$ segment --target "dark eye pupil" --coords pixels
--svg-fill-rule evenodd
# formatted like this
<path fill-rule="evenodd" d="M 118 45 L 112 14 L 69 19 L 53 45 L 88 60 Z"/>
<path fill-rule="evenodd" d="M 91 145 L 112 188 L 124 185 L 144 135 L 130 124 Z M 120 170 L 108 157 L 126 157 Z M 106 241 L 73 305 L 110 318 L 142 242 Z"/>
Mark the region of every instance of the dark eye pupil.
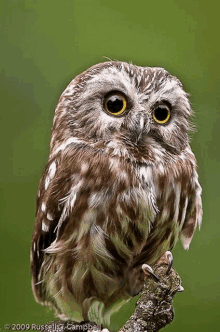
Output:
<path fill-rule="evenodd" d="M 163 121 L 167 119 L 168 115 L 168 111 L 166 107 L 161 106 L 157 108 L 154 112 L 155 118 L 159 121 Z"/>
<path fill-rule="evenodd" d="M 107 106 L 108 110 L 112 113 L 117 113 L 121 111 L 123 107 L 123 100 L 118 96 L 111 96 L 107 102 Z"/>

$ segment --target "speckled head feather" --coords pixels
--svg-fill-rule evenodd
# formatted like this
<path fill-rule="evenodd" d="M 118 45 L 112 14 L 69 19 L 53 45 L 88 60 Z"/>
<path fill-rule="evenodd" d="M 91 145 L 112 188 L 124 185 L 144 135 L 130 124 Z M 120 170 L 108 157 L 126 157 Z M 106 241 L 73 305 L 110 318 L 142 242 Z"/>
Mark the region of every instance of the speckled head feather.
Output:
<path fill-rule="evenodd" d="M 95 65 L 76 77 L 68 86 L 62 94 L 55 112 L 50 148 L 50 155 L 39 185 L 37 202 L 36 221 L 33 235 L 31 256 L 32 286 L 36 300 L 45 305 L 53 306 L 58 316 L 62 318 L 88 319 L 91 299 L 102 302 L 106 310 L 119 299 L 126 299 L 138 293 L 143 285 L 141 274 L 142 263 L 152 264 L 167 250 L 171 250 L 180 236 L 184 247 L 188 249 L 196 227 L 201 224 L 202 211 L 201 202 L 201 188 L 198 182 L 195 157 L 190 148 L 188 133 L 190 129 L 189 119 L 192 112 L 187 94 L 179 80 L 162 68 L 139 67 L 125 62 L 111 61 Z"/>

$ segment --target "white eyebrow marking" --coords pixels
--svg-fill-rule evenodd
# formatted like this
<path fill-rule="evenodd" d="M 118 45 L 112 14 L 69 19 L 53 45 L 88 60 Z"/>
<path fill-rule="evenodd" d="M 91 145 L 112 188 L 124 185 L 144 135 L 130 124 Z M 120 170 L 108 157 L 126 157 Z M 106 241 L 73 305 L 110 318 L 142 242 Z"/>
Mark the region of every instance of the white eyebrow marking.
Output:
<path fill-rule="evenodd" d="M 141 132 L 143 130 L 144 124 L 144 119 L 143 114 L 140 118 L 140 126 Z"/>

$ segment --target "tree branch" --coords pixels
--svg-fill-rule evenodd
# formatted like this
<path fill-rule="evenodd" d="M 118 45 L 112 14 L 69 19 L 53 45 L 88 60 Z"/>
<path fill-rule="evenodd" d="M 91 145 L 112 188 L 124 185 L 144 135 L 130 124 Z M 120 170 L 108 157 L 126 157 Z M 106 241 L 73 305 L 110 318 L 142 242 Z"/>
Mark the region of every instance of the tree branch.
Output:
<path fill-rule="evenodd" d="M 136 308 L 134 312 L 130 318 L 125 324 L 118 332 L 156 332 L 167 325 L 171 323 L 174 317 L 174 310 L 172 305 L 172 301 L 174 296 L 178 291 L 182 291 L 181 280 L 177 272 L 172 268 L 169 274 L 166 274 L 167 270 L 167 264 L 162 264 L 153 266 L 153 270 L 158 277 L 160 278 L 160 282 L 155 282 L 153 278 L 148 278 L 146 284 L 145 284 L 140 297 L 136 304 Z"/>

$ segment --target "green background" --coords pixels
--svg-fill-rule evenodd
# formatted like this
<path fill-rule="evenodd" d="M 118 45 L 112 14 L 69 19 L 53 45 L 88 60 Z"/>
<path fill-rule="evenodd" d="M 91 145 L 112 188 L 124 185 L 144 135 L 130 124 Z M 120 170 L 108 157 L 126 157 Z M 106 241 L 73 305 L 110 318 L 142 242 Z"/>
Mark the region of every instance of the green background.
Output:
<path fill-rule="evenodd" d="M 192 107 L 195 111 L 197 130 L 192 139 L 192 147 L 198 159 L 200 181 L 203 188 L 204 216 L 201 231 L 197 231 L 188 253 L 178 243 L 174 251 L 174 265 L 181 276 L 185 291 L 176 295 L 174 303 L 175 309 L 175 319 L 171 326 L 166 327 L 166 331 L 219 331 L 220 316 L 219 307 L 220 294 L 219 287 L 220 270 L 219 257 L 219 234 L 220 228 L 218 212 L 219 204 L 219 167 L 220 157 L 219 150 L 220 128 L 219 93 L 220 88 L 219 45 L 219 8 L 216 1 L 175 0 L 157 1 L 137 1 L 59 0 L 1 0 L 0 5 L 2 46 L 0 51 L 1 79 L 1 123 L 0 134 L 1 154 L 0 171 L 1 191 L 0 203 L 1 207 L 1 234 L 0 245 L 1 249 L 0 314 L 0 328 L 6 323 L 42 324 L 54 318 L 52 312 L 36 303 L 33 298 L 30 285 L 29 262 L 29 249 L 34 221 L 36 188 L 48 155 L 50 132 L 54 110 L 60 94 L 74 76 L 94 64 L 105 60 L 104 56 L 119 60 L 131 61 L 136 65 L 161 66 L 180 78 L 191 96 Z M 124 310 L 119 317 L 124 318 Z"/>

